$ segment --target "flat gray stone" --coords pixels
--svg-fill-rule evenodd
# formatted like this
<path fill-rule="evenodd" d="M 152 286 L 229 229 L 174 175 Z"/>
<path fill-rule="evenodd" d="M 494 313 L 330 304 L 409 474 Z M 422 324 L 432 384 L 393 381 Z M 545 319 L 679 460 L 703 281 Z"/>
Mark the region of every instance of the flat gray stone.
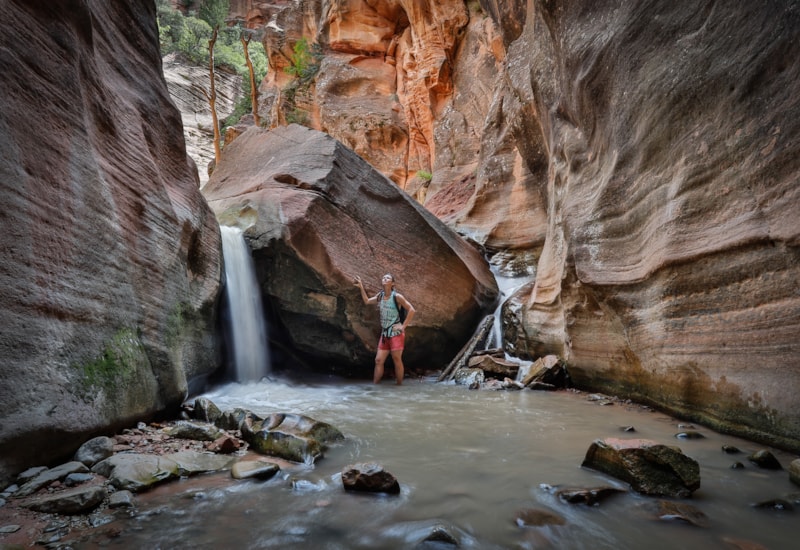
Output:
<path fill-rule="evenodd" d="M 98 462 L 109 457 L 113 454 L 114 440 L 108 437 L 100 436 L 89 440 L 80 447 L 74 456 L 74 460 L 81 462 L 88 467 L 91 467 Z"/>
<path fill-rule="evenodd" d="M 21 486 L 14 496 L 19 497 L 29 496 L 45 486 L 55 481 L 60 481 L 68 475 L 74 473 L 88 473 L 89 469 L 81 462 L 74 461 L 69 462 L 48 470 L 43 471 Z"/>
<path fill-rule="evenodd" d="M 21 527 L 20 525 L 10 524 L 11 525 L 0 526 L 0 534 L 10 534 L 18 531 L 22 528 Z"/>
<path fill-rule="evenodd" d="M 98 506 L 105 498 L 107 493 L 104 487 L 96 484 L 95 486 L 81 487 L 70 489 L 34 499 L 29 502 L 24 504 L 25 507 L 40 512 L 62 514 L 76 514 L 88 512 Z"/>
<path fill-rule="evenodd" d="M 127 490 L 121 490 L 113 493 L 109 496 L 109 508 L 132 507 L 134 498 L 133 493 Z"/>
<path fill-rule="evenodd" d="M 107 478 L 115 488 L 135 492 L 141 491 L 178 476 L 178 465 L 172 460 L 163 456 L 129 453 L 114 455 L 98 463 L 91 470 Z"/>

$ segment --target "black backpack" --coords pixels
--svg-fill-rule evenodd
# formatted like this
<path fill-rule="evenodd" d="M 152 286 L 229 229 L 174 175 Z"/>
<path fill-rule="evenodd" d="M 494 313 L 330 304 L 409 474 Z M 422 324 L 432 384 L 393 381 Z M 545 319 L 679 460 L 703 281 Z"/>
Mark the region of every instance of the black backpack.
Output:
<path fill-rule="evenodd" d="M 396 297 L 393 291 L 392 299 L 397 310 L 399 315 L 399 322 L 402 323 L 404 322 L 407 316 L 407 310 L 397 302 Z M 382 300 L 384 296 L 384 293 L 381 289 L 380 293 L 380 300 Z"/>

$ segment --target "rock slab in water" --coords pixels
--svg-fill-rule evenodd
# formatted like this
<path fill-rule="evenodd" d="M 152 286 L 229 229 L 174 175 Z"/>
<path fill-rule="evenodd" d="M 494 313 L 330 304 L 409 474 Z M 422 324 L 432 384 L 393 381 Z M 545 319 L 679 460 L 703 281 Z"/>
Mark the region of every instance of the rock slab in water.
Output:
<path fill-rule="evenodd" d="M 223 470 L 229 467 L 233 459 L 219 455 L 189 451 L 180 452 L 162 456 L 147 454 L 117 454 L 100 462 L 93 467 L 92 471 L 106 477 L 115 488 L 135 492 L 140 492 L 160 483 L 181 476 L 214 471 Z"/>
<path fill-rule="evenodd" d="M 271 462 L 257 461 L 239 461 L 232 466 L 231 473 L 233 478 L 238 479 L 247 479 L 251 478 L 262 479 L 269 479 L 275 476 L 280 470 L 280 465 Z"/>
<path fill-rule="evenodd" d="M 710 523 L 708 517 L 700 510 L 696 507 L 686 503 L 661 500 L 644 503 L 641 507 L 647 514 L 661 521 L 678 521 L 701 527 L 709 527 Z"/>
<path fill-rule="evenodd" d="M 586 454 L 582 466 L 600 471 L 629 483 L 635 491 L 648 495 L 687 498 L 700 487 L 700 476 L 699 465 L 696 461 L 682 453 L 679 448 L 662 445 L 655 442 L 641 439 L 626 440 L 610 438 L 593 442 Z"/>
<path fill-rule="evenodd" d="M 393 475 L 386 471 L 380 464 L 374 463 L 359 463 L 346 466 L 342 472 L 342 481 L 345 490 L 359 492 L 374 492 L 392 494 L 400 494 L 400 486 L 398 481 Z"/>
<path fill-rule="evenodd" d="M 303 415 L 283 413 L 276 413 L 260 422 L 253 423 L 251 430 L 242 430 L 244 438 L 256 452 L 285 459 L 294 462 L 313 462 L 322 456 L 324 450 L 327 445 L 344 439 L 343 433 L 331 425 Z"/>
<path fill-rule="evenodd" d="M 522 509 L 516 514 L 515 523 L 520 527 L 531 527 L 556 526 L 565 525 L 566 521 L 563 517 L 548 510 L 534 508 Z"/>

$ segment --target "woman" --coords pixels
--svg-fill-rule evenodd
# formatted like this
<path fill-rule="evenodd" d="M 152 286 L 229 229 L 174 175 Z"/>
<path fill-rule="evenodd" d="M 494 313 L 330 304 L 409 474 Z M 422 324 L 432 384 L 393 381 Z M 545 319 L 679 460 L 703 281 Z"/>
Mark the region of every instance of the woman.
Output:
<path fill-rule="evenodd" d="M 395 291 L 395 284 L 394 277 L 388 273 L 381 278 L 382 290 L 372 297 L 368 297 L 360 277 L 355 277 L 354 285 L 360 288 L 362 299 L 365 304 L 379 303 L 381 327 L 381 334 L 378 344 L 378 349 L 375 359 L 373 382 L 379 384 L 384 374 L 384 364 L 390 353 L 394 362 L 396 383 L 401 385 L 404 375 L 404 367 L 402 359 L 405 337 L 405 330 L 415 314 L 415 310 L 412 304 L 403 296 Z M 401 320 L 399 306 L 407 311 L 405 319 Z"/>

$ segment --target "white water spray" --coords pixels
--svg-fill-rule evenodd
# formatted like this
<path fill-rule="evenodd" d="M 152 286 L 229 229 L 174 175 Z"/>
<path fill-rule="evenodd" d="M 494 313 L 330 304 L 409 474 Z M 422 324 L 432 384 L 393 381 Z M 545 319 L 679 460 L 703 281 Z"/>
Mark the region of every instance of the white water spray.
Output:
<path fill-rule="evenodd" d="M 227 302 L 229 324 L 228 333 L 230 337 L 229 347 L 232 348 L 230 355 L 234 366 L 236 380 L 241 383 L 258 381 L 270 371 L 270 358 L 268 349 L 266 324 L 263 313 L 261 297 L 250 250 L 245 241 L 241 230 L 235 227 L 221 226 L 222 246 L 225 265 Z"/>

